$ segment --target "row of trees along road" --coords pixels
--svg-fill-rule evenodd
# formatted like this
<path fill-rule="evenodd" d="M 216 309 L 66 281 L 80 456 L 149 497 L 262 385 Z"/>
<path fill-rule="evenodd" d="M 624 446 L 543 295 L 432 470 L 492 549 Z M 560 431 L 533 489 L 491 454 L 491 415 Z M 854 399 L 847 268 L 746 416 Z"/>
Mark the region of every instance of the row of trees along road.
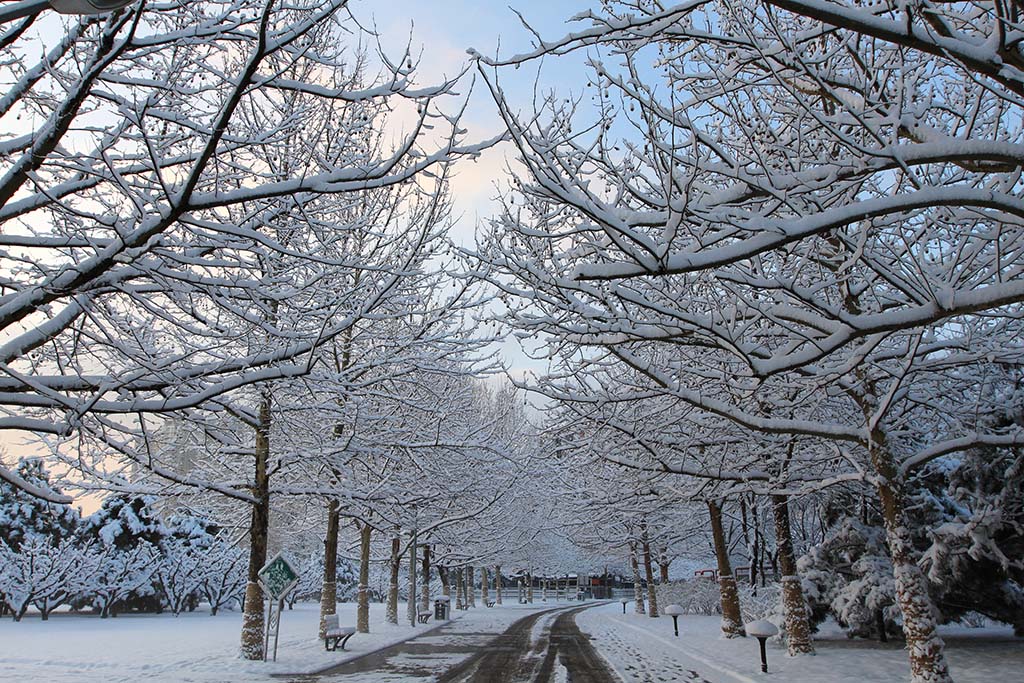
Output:
<path fill-rule="evenodd" d="M 493 419 L 472 425 L 445 423 L 488 363 L 469 360 L 488 338 L 468 313 L 486 300 L 473 286 L 445 280 L 451 163 L 475 156 L 492 142 L 465 143 L 456 80 L 420 85 L 411 51 L 394 59 L 361 50 L 371 43 L 343 1 L 293 3 L 214 0 L 154 6 L 142 3 L 105 15 L 65 19 L 46 11 L 0 25 L 4 89 L 0 113 L 7 134 L 0 143 L 0 327 L 1 331 L 0 428 L 50 436 L 51 462 L 79 486 L 179 496 L 214 492 L 250 510 L 248 580 L 242 643 L 244 657 L 262 657 L 262 602 L 255 579 L 267 556 L 271 506 L 295 496 L 320 497 L 336 533 L 339 513 L 379 525 L 384 501 L 397 501 L 398 479 L 425 481 L 424 499 L 450 501 L 436 490 L 447 481 L 425 463 L 473 450 L 492 454 L 504 444 L 484 444 Z M 68 503 L 68 496 L 26 480 L 9 466 L 0 468 L 3 480 L 52 502 Z M 488 502 L 468 495 L 437 526 Z"/>
<path fill-rule="evenodd" d="M 751 4 L 608 0 L 596 11 L 577 16 L 582 28 L 525 54 L 499 59 L 477 57 L 528 173 L 514 181 L 478 255 L 509 299 L 510 315 L 522 332 L 543 336 L 554 366 L 538 387 L 630 444 L 605 456 L 632 468 L 661 471 L 708 482 L 703 494 L 708 500 L 741 486 L 775 496 L 781 511 L 787 496 L 855 479 L 873 486 L 882 516 L 914 682 L 951 680 L 907 514 L 907 483 L 932 461 L 978 446 L 1012 448 L 1024 442 L 1020 416 L 1021 302 L 1024 298 L 1021 108 L 1024 80 L 1018 5 L 999 2 L 918 3 L 772 0 Z M 534 111 L 521 115 L 500 87 L 502 70 L 581 49 L 589 50 L 589 98 L 539 97 Z"/>

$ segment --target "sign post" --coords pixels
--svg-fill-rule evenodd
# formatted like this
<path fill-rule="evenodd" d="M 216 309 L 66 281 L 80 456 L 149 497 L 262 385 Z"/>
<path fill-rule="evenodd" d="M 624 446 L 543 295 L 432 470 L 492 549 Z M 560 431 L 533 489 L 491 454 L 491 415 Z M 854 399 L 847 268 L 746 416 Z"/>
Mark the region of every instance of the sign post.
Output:
<path fill-rule="evenodd" d="M 273 660 L 276 661 L 280 620 L 285 596 L 295 587 L 299 579 L 298 573 L 292 565 L 280 551 L 258 572 L 260 587 L 269 596 L 264 647 L 264 661 L 266 661 L 269 650 L 271 631 L 273 631 Z"/>

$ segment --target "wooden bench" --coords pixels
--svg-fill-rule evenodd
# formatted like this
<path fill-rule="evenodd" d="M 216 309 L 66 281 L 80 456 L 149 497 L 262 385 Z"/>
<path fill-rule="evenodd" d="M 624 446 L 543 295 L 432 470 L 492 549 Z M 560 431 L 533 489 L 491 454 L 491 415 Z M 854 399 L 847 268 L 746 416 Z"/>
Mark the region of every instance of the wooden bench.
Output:
<path fill-rule="evenodd" d="M 335 651 L 340 647 L 343 651 L 347 642 L 356 632 L 356 628 L 352 627 L 345 627 L 343 628 L 339 626 L 339 619 L 337 615 L 329 615 L 325 617 L 325 649 L 328 651 Z"/>
<path fill-rule="evenodd" d="M 486 607 L 489 608 L 493 608 L 495 605 L 495 601 L 493 600 L 490 600 L 486 601 Z"/>
<path fill-rule="evenodd" d="M 422 624 L 427 624 L 433 613 L 429 611 L 420 611 L 417 616 L 418 622 Z"/>

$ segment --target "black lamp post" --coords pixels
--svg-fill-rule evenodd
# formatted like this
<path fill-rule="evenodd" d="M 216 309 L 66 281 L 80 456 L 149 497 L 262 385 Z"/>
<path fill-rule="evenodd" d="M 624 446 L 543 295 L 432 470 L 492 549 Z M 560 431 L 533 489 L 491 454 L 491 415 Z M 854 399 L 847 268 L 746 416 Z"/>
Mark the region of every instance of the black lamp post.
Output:
<path fill-rule="evenodd" d="M 628 602 L 628 598 L 622 598 L 621 597 L 620 602 L 622 604 L 623 614 L 626 614 L 626 606 Z"/>
<path fill-rule="evenodd" d="M 663 609 L 662 612 L 672 617 L 675 635 L 677 637 L 679 636 L 678 623 L 678 617 L 684 613 L 683 608 L 677 604 L 670 604 Z"/>
<path fill-rule="evenodd" d="M 759 643 L 761 662 L 761 671 L 767 674 L 768 670 L 766 656 L 766 640 L 778 634 L 778 628 L 772 623 L 766 620 L 758 620 L 745 625 L 745 629 L 746 633 L 758 639 Z"/>

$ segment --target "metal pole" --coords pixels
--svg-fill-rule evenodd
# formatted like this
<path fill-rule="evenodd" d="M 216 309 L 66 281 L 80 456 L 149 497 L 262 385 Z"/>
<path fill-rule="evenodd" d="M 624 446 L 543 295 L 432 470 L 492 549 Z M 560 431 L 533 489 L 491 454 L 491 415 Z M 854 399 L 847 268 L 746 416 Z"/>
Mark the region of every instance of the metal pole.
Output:
<path fill-rule="evenodd" d="M 278 648 L 279 632 L 280 622 L 283 609 L 284 598 L 282 596 L 278 602 L 276 616 L 274 636 L 274 648 L 273 661 L 276 661 Z"/>
<path fill-rule="evenodd" d="M 676 615 L 672 615 L 673 620 L 674 624 L 674 628 L 675 636 L 677 637 L 679 636 L 678 627 L 678 616 Z"/>
<path fill-rule="evenodd" d="M 768 669 L 766 657 L 766 637 L 758 637 L 759 644 L 760 648 L 761 664 L 761 669 L 763 673 L 767 673 Z"/>
<path fill-rule="evenodd" d="M 266 662 L 268 658 L 269 644 L 273 604 L 273 600 L 271 597 L 268 601 L 267 611 L 265 625 L 265 634 L 263 652 L 263 661 Z"/>

